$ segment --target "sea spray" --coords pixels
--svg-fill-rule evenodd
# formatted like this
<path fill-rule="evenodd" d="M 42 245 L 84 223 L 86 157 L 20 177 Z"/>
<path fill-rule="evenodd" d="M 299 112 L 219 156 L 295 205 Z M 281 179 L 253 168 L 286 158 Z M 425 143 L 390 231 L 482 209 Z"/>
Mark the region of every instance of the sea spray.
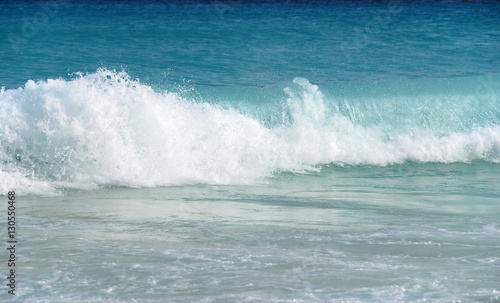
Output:
<path fill-rule="evenodd" d="M 35 82 L 29 80 L 23 88 L 1 91 L 0 96 L 0 117 L 2 121 L 0 132 L 1 188 L 21 187 L 25 193 L 49 194 L 58 188 L 72 188 L 89 189 L 104 185 L 117 186 L 151 186 L 200 183 L 215 184 L 253 184 L 280 172 L 303 172 L 320 169 L 324 164 L 347 165 L 378 165 L 399 164 L 407 162 L 469 162 L 477 160 L 500 162 L 500 127 L 496 110 L 499 102 L 497 96 L 491 96 L 484 108 L 483 121 L 479 121 L 478 110 L 472 108 L 467 122 L 467 111 L 458 102 L 468 102 L 466 98 L 453 97 L 450 104 L 428 101 L 440 99 L 438 96 L 413 97 L 413 104 L 403 100 L 398 104 L 389 95 L 381 105 L 372 100 L 367 102 L 327 99 L 319 87 L 302 78 L 296 78 L 282 90 L 282 98 L 271 102 L 283 102 L 286 113 L 269 112 L 267 117 L 243 113 L 235 107 L 223 107 L 210 100 L 192 101 L 180 93 L 158 91 L 123 72 L 100 70 L 68 81 L 60 79 Z M 284 114 L 291 116 L 281 124 L 267 125 L 265 119 Z M 457 115 L 464 123 L 457 122 Z"/>

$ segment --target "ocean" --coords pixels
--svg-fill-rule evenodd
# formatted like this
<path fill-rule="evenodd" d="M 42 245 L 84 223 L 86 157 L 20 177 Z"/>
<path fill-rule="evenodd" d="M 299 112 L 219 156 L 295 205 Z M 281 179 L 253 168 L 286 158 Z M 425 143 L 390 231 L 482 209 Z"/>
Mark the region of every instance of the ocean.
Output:
<path fill-rule="evenodd" d="M 500 1 L 237 1 L 0 1 L 0 177 L 3 251 L 0 255 L 1 302 L 454 302 L 500 302 Z"/>

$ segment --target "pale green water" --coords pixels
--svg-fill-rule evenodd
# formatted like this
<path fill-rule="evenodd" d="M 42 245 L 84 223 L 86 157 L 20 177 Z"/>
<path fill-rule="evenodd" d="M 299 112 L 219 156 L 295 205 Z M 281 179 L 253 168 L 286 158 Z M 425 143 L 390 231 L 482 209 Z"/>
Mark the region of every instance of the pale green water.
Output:
<path fill-rule="evenodd" d="M 292 301 L 321 302 L 331 300 L 409 301 L 430 300 L 448 301 L 452 300 L 485 301 L 498 299 L 499 261 L 500 246 L 498 170 L 486 163 L 448 165 L 414 165 L 380 168 L 329 168 L 325 173 L 309 175 L 283 175 L 257 186 L 180 186 L 145 189 L 110 188 L 87 192 L 66 192 L 64 196 L 51 198 L 27 197 L 19 199 L 21 252 L 19 295 L 27 300 L 74 301 L 82 300 L 231 302 L 238 301 Z"/>

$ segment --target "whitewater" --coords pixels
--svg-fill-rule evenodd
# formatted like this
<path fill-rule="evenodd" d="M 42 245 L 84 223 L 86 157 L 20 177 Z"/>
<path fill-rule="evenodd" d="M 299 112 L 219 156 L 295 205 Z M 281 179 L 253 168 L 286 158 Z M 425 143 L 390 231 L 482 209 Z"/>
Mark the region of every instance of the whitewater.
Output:
<path fill-rule="evenodd" d="M 500 159 L 499 89 L 483 93 L 452 96 L 437 92 L 432 95 L 403 96 L 367 97 L 355 104 L 350 101 L 325 98 L 319 87 L 302 78 L 296 78 L 283 89 L 281 98 L 273 99 L 273 93 L 261 102 L 273 105 L 271 111 L 247 114 L 251 109 L 236 109 L 218 104 L 211 98 L 199 101 L 183 97 L 181 93 L 158 91 L 123 72 L 101 70 L 69 80 L 29 81 L 20 89 L 4 90 L 0 93 L 0 118 L 4 122 L 1 133 L 2 190 L 17 187 L 25 194 L 55 193 L 58 188 L 94 188 L 98 186 L 152 186 L 180 184 L 254 184 L 281 172 L 302 173 L 321 170 L 323 165 L 392 165 L 410 162 L 427 163 L 445 163 L 483 161 L 498 163 Z M 469 108 L 473 103 L 482 104 L 479 108 Z"/>

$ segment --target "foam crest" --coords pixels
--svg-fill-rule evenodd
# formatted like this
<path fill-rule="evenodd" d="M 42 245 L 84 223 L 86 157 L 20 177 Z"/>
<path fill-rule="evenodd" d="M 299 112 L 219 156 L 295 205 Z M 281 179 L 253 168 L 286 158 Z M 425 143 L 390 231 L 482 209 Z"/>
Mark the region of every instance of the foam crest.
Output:
<path fill-rule="evenodd" d="M 315 124 L 323 124 L 325 121 L 325 106 L 323 102 L 323 95 L 319 90 L 318 86 L 311 84 L 307 79 L 301 78 L 296 78 L 293 80 L 294 86 L 285 88 L 284 92 L 289 95 L 287 102 L 287 104 L 291 111 L 293 117 L 296 123 L 301 123 L 305 120 L 308 120 Z"/>
<path fill-rule="evenodd" d="M 500 125 L 496 124 L 477 128 L 465 133 L 435 134 L 426 129 L 389 136 L 383 128 L 358 124 L 351 118 L 326 108 L 324 96 L 318 87 L 301 78 L 296 78 L 283 93 L 289 97 L 285 100 L 294 122 L 266 128 L 263 122 L 233 109 L 207 103 L 188 100 L 176 93 L 155 91 L 150 87 L 130 78 L 126 73 L 101 70 L 93 74 L 83 75 L 70 81 L 60 79 L 38 82 L 28 81 L 24 87 L 13 90 L 3 90 L 0 94 L 0 118 L 2 122 L 0 130 L 0 182 L 3 191 L 17 189 L 29 194 L 56 194 L 59 188 L 91 189 L 100 186 L 154 186 L 196 183 L 221 184 L 252 184 L 281 171 L 298 172 L 320 169 L 321 165 L 332 163 L 339 165 L 383 165 L 409 162 L 468 162 L 476 160 L 500 162 Z"/>

